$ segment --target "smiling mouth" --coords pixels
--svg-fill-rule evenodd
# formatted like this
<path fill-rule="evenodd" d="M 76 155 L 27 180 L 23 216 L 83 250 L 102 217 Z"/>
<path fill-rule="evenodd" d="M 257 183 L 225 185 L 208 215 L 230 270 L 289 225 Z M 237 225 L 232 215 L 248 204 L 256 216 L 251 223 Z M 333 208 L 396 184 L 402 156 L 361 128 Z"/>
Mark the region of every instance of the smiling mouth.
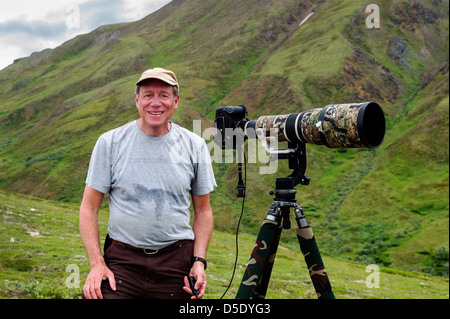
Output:
<path fill-rule="evenodd" d="M 164 112 L 163 111 L 159 112 L 152 112 L 148 111 L 149 114 L 152 115 L 162 115 Z"/>

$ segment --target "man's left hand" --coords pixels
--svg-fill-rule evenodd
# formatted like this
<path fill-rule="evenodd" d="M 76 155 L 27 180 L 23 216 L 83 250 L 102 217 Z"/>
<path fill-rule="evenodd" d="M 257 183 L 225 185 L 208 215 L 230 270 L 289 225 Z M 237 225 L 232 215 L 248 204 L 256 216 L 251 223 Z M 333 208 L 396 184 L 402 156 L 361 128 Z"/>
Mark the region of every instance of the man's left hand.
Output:
<path fill-rule="evenodd" d="M 205 293 L 207 283 L 205 270 L 204 267 L 203 263 L 199 262 L 195 262 L 192 267 L 190 271 L 189 276 L 191 276 L 195 278 L 196 282 L 193 288 L 199 290 L 199 293 L 198 298 L 194 296 L 189 284 L 188 276 L 184 276 L 184 282 L 185 286 L 183 288 L 186 292 L 192 295 L 191 299 L 198 299 L 202 298 Z"/>

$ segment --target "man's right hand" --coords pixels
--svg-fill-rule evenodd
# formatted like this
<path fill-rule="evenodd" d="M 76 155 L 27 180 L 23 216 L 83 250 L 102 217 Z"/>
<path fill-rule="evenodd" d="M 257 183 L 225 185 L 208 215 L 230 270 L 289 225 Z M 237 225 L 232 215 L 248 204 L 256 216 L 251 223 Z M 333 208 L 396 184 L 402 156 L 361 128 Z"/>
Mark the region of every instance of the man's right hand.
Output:
<path fill-rule="evenodd" d="M 83 292 L 86 299 L 103 299 L 101 291 L 101 285 L 102 281 L 108 279 L 111 288 L 114 292 L 116 289 L 116 284 L 113 272 L 108 268 L 104 262 L 103 263 L 99 263 L 92 267 L 90 272 L 86 280 L 85 284 L 83 288 Z"/>

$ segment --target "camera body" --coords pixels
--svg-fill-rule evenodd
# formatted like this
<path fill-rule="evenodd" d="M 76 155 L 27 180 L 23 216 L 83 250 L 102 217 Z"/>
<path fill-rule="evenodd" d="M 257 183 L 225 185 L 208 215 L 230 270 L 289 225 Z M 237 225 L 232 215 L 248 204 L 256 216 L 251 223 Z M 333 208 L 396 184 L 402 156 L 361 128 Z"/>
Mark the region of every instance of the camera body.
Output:
<path fill-rule="evenodd" d="M 216 109 L 215 126 L 215 131 L 214 142 L 222 148 L 222 150 L 229 149 L 236 149 L 236 137 L 237 135 L 235 130 L 239 130 L 241 125 L 239 124 L 247 122 L 247 108 L 243 105 L 238 106 L 230 106 L 220 107 Z"/>

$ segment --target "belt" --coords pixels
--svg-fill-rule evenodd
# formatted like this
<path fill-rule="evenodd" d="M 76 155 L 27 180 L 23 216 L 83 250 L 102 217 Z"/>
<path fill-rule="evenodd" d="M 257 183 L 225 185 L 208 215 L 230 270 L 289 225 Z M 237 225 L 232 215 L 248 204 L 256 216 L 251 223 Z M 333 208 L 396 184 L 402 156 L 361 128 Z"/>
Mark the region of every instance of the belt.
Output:
<path fill-rule="evenodd" d="M 189 240 L 181 240 L 175 243 L 161 249 L 155 250 L 148 249 L 135 247 L 134 246 L 112 239 L 112 244 L 116 245 L 130 249 L 138 251 L 142 251 L 146 254 L 149 255 L 153 255 L 158 253 L 159 252 L 165 252 L 172 251 L 181 246 L 191 241 Z"/>

